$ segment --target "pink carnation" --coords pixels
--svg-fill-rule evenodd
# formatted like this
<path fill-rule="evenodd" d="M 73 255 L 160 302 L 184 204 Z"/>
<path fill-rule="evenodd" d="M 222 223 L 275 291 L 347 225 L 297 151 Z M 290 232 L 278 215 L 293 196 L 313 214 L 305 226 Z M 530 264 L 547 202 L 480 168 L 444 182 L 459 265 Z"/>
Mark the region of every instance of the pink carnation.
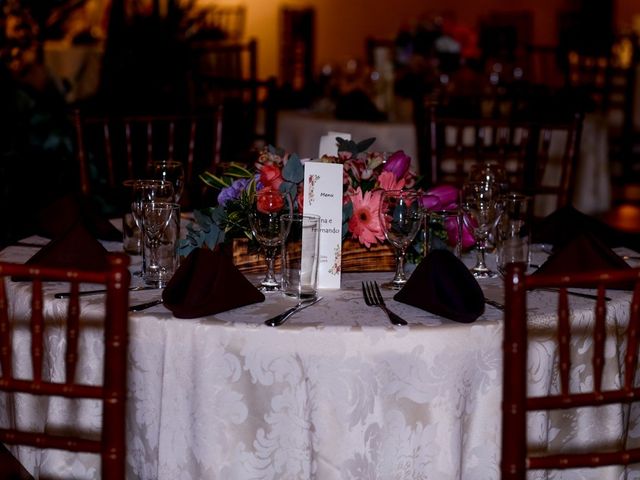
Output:
<path fill-rule="evenodd" d="M 353 214 L 349 220 L 348 227 L 353 237 L 368 248 L 379 241 L 383 242 L 385 238 L 381 227 L 379 215 L 380 199 L 382 191 L 369 191 L 363 194 L 359 186 L 353 195 L 349 196 L 353 206 Z"/>

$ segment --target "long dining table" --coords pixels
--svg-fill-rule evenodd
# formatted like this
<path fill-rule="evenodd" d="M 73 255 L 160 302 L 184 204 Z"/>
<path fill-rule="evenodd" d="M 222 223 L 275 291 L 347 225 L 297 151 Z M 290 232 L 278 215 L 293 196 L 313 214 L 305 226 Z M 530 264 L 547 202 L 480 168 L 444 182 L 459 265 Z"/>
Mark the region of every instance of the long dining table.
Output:
<path fill-rule="evenodd" d="M 487 304 L 484 314 L 472 324 L 458 323 L 393 300 L 394 291 L 382 291 L 389 307 L 409 322 L 409 326 L 392 326 L 380 309 L 366 306 L 362 297 L 361 280 L 388 281 L 392 272 L 343 273 L 341 289 L 320 291 L 323 301 L 294 315 L 285 325 L 275 328 L 264 325 L 263 321 L 296 302 L 277 293 L 267 295 L 266 301 L 198 319 L 177 319 L 162 305 L 130 314 L 127 425 L 127 467 L 129 479 L 436 479 L 497 480 L 500 476 L 503 311 Z M 572 450 L 590 442 L 595 432 L 605 433 L 613 442 L 623 434 L 625 413 L 611 407 L 602 411 L 533 416 L 529 421 L 531 444 Z M 530 346 L 529 388 L 536 392 L 556 388 L 557 376 L 550 333 L 556 319 L 553 293 L 536 291 L 529 294 L 529 317 L 537 332 Z M 98 478 L 97 456 L 10 447 L 16 456 L 33 475 L 57 474 L 66 479 Z M 13 422 L 41 430 L 62 422 L 59 403 L 36 404 L 26 399 L 0 396 L 0 426 Z M 95 345 L 100 334 L 96 328 L 85 334 L 81 375 L 88 382 L 95 381 L 102 353 Z M 590 386 L 590 342 L 583 342 L 575 352 L 572 389 Z M 617 327 L 625 327 L 631 293 L 612 290 L 607 320 Z M 23 318 L 29 312 L 29 286 L 18 282 L 6 282 L 14 318 Z M 54 292 L 65 290 L 65 284 L 46 284 L 45 312 L 51 324 L 66 311 L 66 301 L 53 299 Z M 571 296 L 572 320 L 588 326 L 593 320 L 593 300 Z M 572 479 L 622 479 L 620 468 L 611 467 L 549 477 Z M 38 248 L 15 245 L 0 251 L 1 261 L 25 262 Z M 75 419 L 90 429 L 98 429 L 101 412 L 89 407 L 79 410 Z M 485 297 L 503 303 L 501 279 L 480 280 Z M 606 369 L 620 372 L 619 346 L 614 338 L 607 341 Z M 82 299 L 83 316 L 100 313 L 102 297 L 88 296 Z M 160 298 L 160 290 L 131 291 L 130 304 Z M 50 334 L 47 355 L 52 365 L 61 353 L 60 336 Z M 640 420 L 632 415 L 629 436 L 640 437 Z M 546 254 L 536 249 L 531 261 L 541 264 Z M 30 237 L 24 242 L 45 244 L 45 238 Z M 104 243 L 110 251 L 122 249 L 120 243 Z M 640 478 L 640 469 L 629 469 L 630 478 Z M 140 268 L 140 257 L 133 257 L 132 271 Z M 28 376 L 28 368 L 23 364 L 20 368 Z"/>

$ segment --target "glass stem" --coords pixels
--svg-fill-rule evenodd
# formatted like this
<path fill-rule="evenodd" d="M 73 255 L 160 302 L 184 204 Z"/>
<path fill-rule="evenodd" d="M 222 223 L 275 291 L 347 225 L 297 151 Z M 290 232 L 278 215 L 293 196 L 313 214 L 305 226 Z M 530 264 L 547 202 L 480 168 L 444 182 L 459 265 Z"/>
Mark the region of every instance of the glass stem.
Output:
<path fill-rule="evenodd" d="M 265 276 L 263 280 L 263 285 L 273 285 L 278 283 L 275 277 L 275 253 L 273 247 L 265 247 L 264 250 L 267 269 Z"/>
<path fill-rule="evenodd" d="M 394 284 L 404 284 L 406 281 L 404 270 L 405 248 L 396 248 L 396 269 L 394 278 L 392 282 Z"/>

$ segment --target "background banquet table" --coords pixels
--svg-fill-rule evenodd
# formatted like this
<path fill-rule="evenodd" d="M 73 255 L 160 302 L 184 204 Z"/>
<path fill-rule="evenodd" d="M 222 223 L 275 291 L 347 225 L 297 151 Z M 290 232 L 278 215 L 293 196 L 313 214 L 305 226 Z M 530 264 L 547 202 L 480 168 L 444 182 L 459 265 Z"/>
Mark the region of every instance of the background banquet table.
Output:
<path fill-rule="evenodd" d="M 297 314 L 284 327 L 270 328 L 262 322 L 294 302 L 271 294 L 265 302 L 198 319 L 178 319 L 162 306 L 130 315 L 127 439 L 129 479 L 396 479 L 423 478 L 479 480 L 499 479 L 502 365 L 502 312 L 490 306 L 474 324 L 460 324 L 391 300 L 391 292 L 384 292 L 391 308 L 410 322 L 408 327 L 393 327 L 380 310 L 365 306 L 359 285 L 362 279 L 387 280 L 391 272 L 344 274 L 341 290 L 324 290 L 322 302 Z M 570 449 L 589 441 L 592 431 L 605 431 L 612 439 L 619 438 L 623 413 L 612 409 L 597 414 L 561 415 L 547 422 L 537 417 L 531 423 L 531 441 Z M 530 356 L 534 361 L 529 373 L 531 388 L 538 391 L 553 388 L 555 377 L 550 365 L 553 355 L 548 328 L 555 320 L 552 293 L 532 292 L 530 314 L 538 332 Z M 28 470 L 39 475 L 48 471 L 64 472 L 64 478 L 96 478 L 96 457 L 82 456 L 79 462 L 56 450 L 41 456 L 25 447 L 13 450 Z M 0 397 L 0 425 L 12 420 L 39 428 L 59 421 L 58 407 L 54 402 L 39 409 L 25 401 Z M 609 322 L 625 325 L 630 293 L 613 291 L 609 306 Z M 29 309 L 28 285 L 9 283 L 12 315 L 19 318 Z M 581 348 L 573 377 L 574 387 L 590 384 L 589 348 Z M 87 382 L 94 378 L 102 353 L 92 348 L 92 331 L 84 342 L 88 365 L 81 372 Z M 64 314 L 66 301 L 53 299 L 53 292 L 65 289 L 63 284 L 47 284 L 46 314 L 51 318 Z M 572 297 L 573 321 L 590 324 L 593 301 Z M 24 262 L 36 251 L 32 248 L 14 246 L 0 252 L 0 260 Z M 558 478 L 618 479 L 621 472 L 611 468 Z M 487 297 L 502 301 L 500 279 L 481 282 Z M 95 427 L 99 424 L 99 413 L 89 407 L 78 413 L 83 424 Z M 607 369 L 620 369 L 614 339 L 607 346 Z M 101 309 L 98 297 L 83 299 L 84 316 L 95 315 Z M 131 293 L 131 303 L 158 298 L 159 290 Z M 570 428 L 560 435 L 557 421 Z M 631 436 L 640 434 L 634 418 Z M 44 239 L 33 237 L 26 241 L 46 243 Z M 113 243 L 107 247 L 117 251 L 121 244 Z M 57 345 L 55 336 L 50 336 L 51 347 Z M 140 267 L 136 257 L 131 269 Z"/>
<path fill-rule="evenodd" d="M 349 120 L 338 120 L 324 114 L 318 114 L 308 111 L 290 111 L 279 112 L 277 126 L 277 145 L 304 158 L 317 158 L 320 137 L 330 131 L 350 133 L 353 139 L 358 141 L 375 136 L 376 141 L 370 149 L 380 151 L 394 151 L 402 149 L 412 158 L 412 166 L 415 171 L 419 172 L 415 126 L 410 120 L 391 122 L 372 122 Z M 606 118 L 599 114 L 592 113 L 585 116 L 580 151 L 580 162 L 576 171 L 576 187 L 573 199 L 574 206 L 583 213 L 596 214 L 606 212 L 611 206 L 611 186 L 608 157 L 608 128 Z M 561 150 L 556 148 L 557 157 L 553 157 L 545 180 L 555 184 L 559 178 Z M 543 199 L 537 214 L 543 217 L 557 207 L 551 200 Z M 553 163 L 553 158 L 557 158 L 557 164 Z"/>

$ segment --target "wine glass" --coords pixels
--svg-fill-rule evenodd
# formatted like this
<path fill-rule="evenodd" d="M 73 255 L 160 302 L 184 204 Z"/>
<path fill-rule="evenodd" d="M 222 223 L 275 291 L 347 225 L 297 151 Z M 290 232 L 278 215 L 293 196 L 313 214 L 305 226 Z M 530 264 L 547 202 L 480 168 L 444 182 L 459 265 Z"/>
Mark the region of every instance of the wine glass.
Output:
<path fill-rule="evenodd" d="M 145 283 L 153 284 L 159 287 L 163 287 L 162 274 L 162 267 L 158 261 L 158 250 L 163 233 L 171 221 L 173 213 L 178 205 L 174 203 L 150 201 L 143 204 L 143 234 L 149 248 L 149 259 L 143 259 L 144 267 L 144 275 Z"/>
<path fill-rule="evenodd" d="M 283 240 L 283 231 L 281 227 L 280 217 L 284 214 L 292 213 L 292 201 L 290 195 L 270 187 L 266 187 L 256 193 L 254 197 L 251 211 L 248 216 L 253 235 L 260 244 L 264 254 L 267 268 L 266 274 L 259 286 L 260 290 L 264 292 L 276 291 L 280 289 L 280 285 L 275 276 L 275 258 Z"/>
<path fill-rule="evenodd" d="M 486 264 L 485 257 L 489 235 L 498 218 L 498 195 L 496 187 L 485 182 L 468 182 L 463 185 L 461 192 L 461 206 L 468 216 L 468 225 L 473 230 L 476 241 L 477 259 L 475 266 L 470 269 L 475 278 L 491 278 L 497 276 L 496 272 L 491 270 Z"/>
<path fill-rule="evenodd" d="M 154 201 L 163 202 L 170 202 L 174 200 L 174 189 L 173 185 L 170 181 L 151 179 L 145 180 L 134 180 L 132 190 L 132 199 L 131 208 L 134 219 L 139 228 L 143 228 L 143 207 L 145 203 Z"/>
<path fill-rule="evenodd" d="M 382 192 L 380 203 L 379 215 L 382 228 L 387 239 L 395 249 L 396 263 L 395 275 L 391 282 L 383 284 L 383 287 L 396 290 L 402 288 L 407 280 L 404 271 L 404 262 L 406 250 L 413 240 L 420 228 L 423 214 L 419 195 L 416 191 L 394 190 Z"/>
<path fill-rule="evenodd" d="M 140 230 L 143 241 L 145 237 L 144 228 L 144 205 L 149 202 L 169 202 L 173 201 L 173 183 L 161 180 L 143 179 L 144 180 L 134 180 L 132 184 L 132 191 L 131 208 L 132 216 L 137 227 Z M 136 271 L 133 275 L 142 276 L 143 271 Z M 142 247 L 143 259 L 143 265 L 145 264 L 144 251 Z"/>
<path fill-rule="evenodd" d="M 169 181 L 173 184 L 174 192 L 174 201 L 178 204 L 184 190 L 185 175 L 182 162 L 170 160 L 161 160 L 159 161 L 154 161 L 152 165 L 152 170 L 151 174 L 153 178 L 161 180 Z"/>
<path fill-rule="evenodd" d="M 496 229 L 500 214 L 504 206 L 504 198 L 507 194 L 509 190 L 508 176 L 504 167 L 500 164 L 493 161 L 485 161 L 471 165 L 468 180 L 472 182 L 482 182 L 486 184 L 488 188 L 494 188 L 497 194 L 496 203 L 497 213 L 493 224 L 490 229 L 487 241 L 487 248 L 495 246 L 497 242 L 496 238 L 497 236 Z"/>

